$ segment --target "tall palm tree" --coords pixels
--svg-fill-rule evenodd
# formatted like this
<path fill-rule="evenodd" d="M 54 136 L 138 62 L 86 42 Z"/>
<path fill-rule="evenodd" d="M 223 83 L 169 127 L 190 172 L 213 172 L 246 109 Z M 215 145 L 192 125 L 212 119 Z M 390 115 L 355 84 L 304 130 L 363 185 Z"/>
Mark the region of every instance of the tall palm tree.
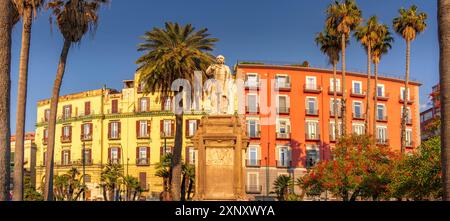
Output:
<path fill-rule="evenodd" d="M 442 134 L 441 139 L 442 169 L 444 185 L 444 189 L 443 200 L 450 201 L 450 144 L 449 140 L 450 134 L 450 123 L 449 125 L 450 114 L 449 97 L 448 97 L 450 86 L 450 38 L 449 40 L 450 32 L 450 0 L 438 0 L 438 18 L 439 32 L 440 54 L 440 71 L 441 107 L 441 132 Z"/>
<path fill-rule="evenodd" d="M 403 109 L 401 131 L 401 150 L 404 154 L 406 143 L 406 119 L 408 115 L 407 109 L 409 89 L 408 89 L 410 70 L 410 46 L 411 42 L 415 40 L 417 35 L 424 31 L 427 25 L 426 24 L 427 14 L 422 12 L 417 12 L 417 6 L 413 5 L 407 10 L 402 7 L 399 11 L 399 17 L 394 18 L 393 23 L 393 27 L 395 31 L 405 39 L 406 43 L 406 62 L 405 83 L 405 87 L 403 101 Z"/>
<path fill-rule="evenodd" d="M 342 103 L 341 107 L 342 119 L 342 132 L 345 136 L 347 132 L 346 103 L 347 99 L 346 86 L 346 44 L 351 32 L 359 25 L 362 19 L 361 16 L 362 12 L 361 11 L 353 0 L 343 0 L 341 1 L 336 1 L 328 6 L 326 13 L 327 13 L 326 26 L 328 31 L 333 34 L 340 35 L 341 37 L 341 42 L 342 76 Z"/>
<path fill-rule="evenodd" d="M 365 114 L 366 112 L 365 123 L 365 130 L 367 135 L 370 135 L 370 131 L 369 127 L 370 123 L 370 101 L 372 97 L 371 94 L 371 79 L 372 51 L 375 43 L 378 39 L 381 25 L 379 24 L 376 16 L 371 16 L 367 21 L 365 25 L 357 27 L 356 31 L 354 34 L 356 40 L 360 42 L 365 49 L 367 53 L 367 82 L 366 109 Z M 375 116 L 374 114 L 374 120 L 373 124 L 376 125 Z"/>
<path fill-rule="evenodd" d="M 326 30 L 321 32 L 316 35 L 315 40 L 316 44 L 320 47 L 321 52 L 328 57 L 328 61 L 333 67 L 333 95 L 334 101 L 333 106 L 335 126 L 334 131 L 336 139 L 339 135 L 338 122 L 338 115 L 337 92 L 337 88 L 336 74 L 337 64 L 339 61 L 340 56 L 341 44 L 340 36 L 332 35 Z"/>
<path fill-rule="evenodd" d="M 15 155 L 14 163 L 15 167 L 14 174 L 13 201 L 19 201 L 23 200 L 23 170 L 22 166 L 24 162 L 24 143 L 26 112 L 27 86 L 28 69 L 30 45 L 33 14 L 36 16 L 37 11 L 43 6 L 44 0 L 13 0 L 16 8 L 22 19 L 22 39 L 20 56 L 19 73 L 18 92 L 17 103 L 16 132 L 15 137 L 16 141 L 15 146 Z"/>
<path fill-rule="evenodd" d="M 374 74 L 375 78 L 374 89 L 375 93 L 374 100 L 374 109 L 373 107 L 374 116 L 376 116 L 377 112 L 377 106 L 378 98 L 377 94 L 378 76 L 378 68 L 381 57 L 387 53 L 392 47 L 391 43 L 394 41 L 388 26 L 386 25 L 381 25 L 379 35 L 379 37 L 375 43 L 374 43 L 372 51 L 372 61 L 374 65 Z M 374 123 L 373 126 L 373 131 L 374 137 L 376 134 L 376 129 L 377 131 L 376 123 Z"/>
<path fill-rule="evenodd" d="M 44 193 L 45 200 L 53 200 L 52 185 L 54 155 L 55 135 L 57 109 L 60 90 L 65 70 L 66 62 L 69 50 L 73 43 L 79 43 L 84 35 L 91 30 L 95 30 L 98 23 L 98 11 L 101 5 L 107 3 L 109 0 L 51 0 L 47 5 L 48 8 L 52 10 L 51 20 L 54 16 L 57 26 L 64 38 L 64 42 L 53 87 L 50 108 L 50 114 L 48 128 L 48 138 L 46 170 L 45 190 Z"/>
<path fill-rule="evenodd" d="M 5 201 L 9 199 L 10 175 L 10 83 L 11 49 L 11 33 L 13 24 L 17 21 L 17 12 L 10 0 L 0 1 L 0 201 Z"/>
<path fill-rule="evenodd" d="M 145 93 L 153 92 L 151 93 L 159 92 L 160 97 L 167 96 L 171 93 L 170 89 L 173 82 L 177 79 L 187 79 L 193 86 L 193 73 L 197 70 L 206 70 L 207 66 L 213 62 L 213 55 L 208 52 L 213 50 L 214 44 L 219 39 L 210 38 L 206 28 L 198 31 L 190 24 L 184 25 L 168 22 L 163 29 L 159 28 L 155 28 L 151 31 L 145 33 L 144 39 L 144 43 L 140 44 L 138 50 L 146 53 L 135 62 L 139 65 L 138 71 L 140 75 L 139 81 L 145 85 L 144 89 Z M 182 111 L 176 111 L 175 115 L 176 119 L 175 144 L 172 161 L 172 174 L 171 191 L 172 199 L 176 200 L 180 200 L 180 195 L 182 162 L 181 158 L 182 148 L 182 141 L 183 115 Z"/>

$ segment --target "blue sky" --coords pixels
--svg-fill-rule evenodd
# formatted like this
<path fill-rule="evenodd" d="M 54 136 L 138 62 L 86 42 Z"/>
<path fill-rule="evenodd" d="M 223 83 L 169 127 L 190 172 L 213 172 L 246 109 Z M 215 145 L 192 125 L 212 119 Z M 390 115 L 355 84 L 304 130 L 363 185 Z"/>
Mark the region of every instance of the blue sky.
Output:
<path fill-rule="evenodd" d="M 327 60 L 320 52 L 314 41 L 314 35 L 323 29 L 325 17 L 324 11 L 331 1 L 323 0 L 230 0 L 224 1 L 194 0 L 190 1 L 180 0 L 154 1 L 144 0 L 112 0 L 111 5 L 101 10 L 100 23 L 95 36 L 86 36 L 80 45 L 75 46 L 71 49 L 60 95 L 100 88 L 105 84 L 111 88 L 121 89 L 123 79 L 132 79 L 136 66 L 134 62 L 140 55 L 136 49 L 144 32 L 156 26 L 161 27 L 167 20 L 184 24 L 190 23 L 199 28 L 206 27 L 213 36 L 220 39 L 213 54 L 223 54 L 227 59 L 227 64 L 231 66 L 238 60 L 254 60 L 292 62 L 301 62 L 307 59 L 312 66 L 327 67 Z M 415 4 L 429 16 L 427 30 L 412 43 L 411 76 L 423 83 L 420 100 L 423 107 L 427 102 L 427 96 L 431 90 L 431 86 L 438 82 L 438 54 L 436 1 L 412 0 L 358 0 L 358 5 L 362 9 L 364 19 L 376 14 L 381 22 L 392 25 L 392 19 L 397 16 L 399 7 L 408 7 Z M 55 26 L 51 33 L 49 22 L 49 13 L 43 10 L 33 25 L 30 64 L 26 131 L 35 131 L 37 101 L 50 97 L 62 43 L 62 38 Z M 395 42 L 390 53 L 383 58 L 380 64 L 380 72 L 403 76 L 405 67 L 405 42 L 395 34 Z M 11 109 L 11 130 L 15 134 L 15 127 L 18 71 L 21 36 L 21 23 L 14 28 L 13 37 L 13 47 Z M 364 49 L 353 39 L 347 50 L 347 69 L 357 71 L 366 71 L 366 59 Z"/>

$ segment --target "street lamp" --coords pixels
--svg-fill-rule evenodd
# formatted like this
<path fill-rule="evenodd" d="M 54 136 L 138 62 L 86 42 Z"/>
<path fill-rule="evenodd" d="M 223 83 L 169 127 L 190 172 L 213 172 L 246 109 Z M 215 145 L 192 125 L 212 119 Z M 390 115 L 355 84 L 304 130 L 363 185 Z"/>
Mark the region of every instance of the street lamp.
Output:
<path fill-rule="evenodd" d="M 83 151 L 82 158 L 82 162 L 83 178 L 83 189 L 84 187 L 83 194 L 83 201 L 86 201 L 86 181 L 85 183 L 86 176 L 85 172 L 86 156 L 85 143 L 83 140 L 83 145 L 82 147 Z"/>

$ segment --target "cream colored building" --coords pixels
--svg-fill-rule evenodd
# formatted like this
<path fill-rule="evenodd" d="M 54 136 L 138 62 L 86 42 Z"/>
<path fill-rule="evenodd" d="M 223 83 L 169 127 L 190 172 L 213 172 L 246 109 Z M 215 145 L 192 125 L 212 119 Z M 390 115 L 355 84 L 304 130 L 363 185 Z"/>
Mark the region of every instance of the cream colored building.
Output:
<path fill-rule="evenodd" d="M 155 196 L 162 191 L 162 179 L 155 176 L 155 165 L 159 162 L 163 152 L 170 151 L 174 145 L 175 127 L 175 117 L 173 111 L 173 99 L 169 97 L 160 99 L 155 95 L 144 95 L 137 83 L 137 75 L 134 80 L 127 80 L 123 82 L 124 87 L 120 91 L 106 88 L 61 96 L 59 100 L 58 108 L 55 145 L 55 174 L 62 174 L 75 167 L 82 172 L 82 154 L 85 153 L 87 182 L 89 189 L 87 196 L 88 200 L 99 200 L 103 198 L 102 190 L 99 188 L 101 169 L 110 162 L 123 164 L 125 175 L 129 174 L 139 179 L 141 185 L 146 191 L 145 196 Z M 38 101 L 36 133 L 37 156 L 37 187 L 42 186 L 42 179 L 45 170 L 44 166 L 46 147 L 47 127 L 50 105 L 50 99 Z M 195 155 L 190 138 L 195 133 L 199 120 L 204 113 L 198 112 L 184 113 L 185 125 L 183 129 L 183 158 L 190 163 L 195 163 Z M 167 148 L 163 148 L 165 143 Z"/>
<path fill-rule="evenodd" d="M 25 170 L 25 173 L 29 175 L 31 179 L 32 184 L 35 185 L 36 183 L 36 154 L 37 148 L 35 142 L 35 134 L 33 133 L 26 133 L 25 135 L 24 148 L 24 164 L 23 166 Z M 14 162 L 15 150 L 15 146 L 16 142 L 15 139 L 15 135 L 11 136 L 11 161 Z"/>

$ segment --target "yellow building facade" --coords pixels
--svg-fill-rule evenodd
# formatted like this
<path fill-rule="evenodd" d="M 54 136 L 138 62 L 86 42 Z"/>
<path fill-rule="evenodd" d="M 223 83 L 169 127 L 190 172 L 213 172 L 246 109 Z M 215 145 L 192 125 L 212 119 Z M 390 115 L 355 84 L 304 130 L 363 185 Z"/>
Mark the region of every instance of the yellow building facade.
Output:
<path fill-rule="evenodd" d="M 155 165 L 160 162 L 161 157 L 164 153 L 172 150 L 174 145 L 175 129 L 175 116 L 172 110 L 174 105 L 172 97 L 159 98 L 156 94 L 145 95 L 137 83 L 137 75 L 134 80 L 127 80 L 123 82 L 124 86 L 120 91 L 107 88 L 60 96 L 58 107 L 54 157 L 55 161 L 55 175 L 65 173 L 74 166 L 81 172 L 82 166 L 83 152 L 85 156 L 85 172 L 87 176 L 86 183 L 89 189 L 87 196 L 87 200 L 100 200 L 104 197 L 99 185 L 102 168 L 110 162 L 123 165 L 124 174 L 133 176 L 139 179 L 141 186 L 145 189 L 144 196 L 157 196 L 163 189 L 163 180 L 155 175 Z M 50 99 L 38 101 L 37 114 L 36 136 L 37 154 L 36 181 L 38 189 L 42 184 L 45 171 L 45 155 L 47 147 L 47 131 L 50 106 Z M 195 163 L 195 154 L 193 145 L 190 139 L 194 134 L 200 119 L 204 114 L 201 112 L 184 113 L 183 142 L 183 157 L 186 162 Z"/>

